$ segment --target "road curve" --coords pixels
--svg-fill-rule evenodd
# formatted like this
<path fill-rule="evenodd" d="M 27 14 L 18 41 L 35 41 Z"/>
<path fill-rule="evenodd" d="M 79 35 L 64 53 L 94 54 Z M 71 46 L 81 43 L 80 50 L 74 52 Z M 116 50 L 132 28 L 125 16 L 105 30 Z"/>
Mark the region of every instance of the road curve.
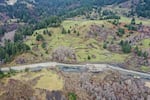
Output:
<path fill-rule="evenodd" d="M 24 70 L 28 68 L 28 69 L 41 68 L 39 69 L 46 68 L 54 68 L 54 67 L 59 65 L 60 67 L 60 65 L 63 66 L 67 66 L 71 67 L 76 66 L 82 67 L 81 66 L 85 67 L 90 71 L 92 72 L 93 70 L 96 71 L 103 71 L 103 69 L 110 69 L 118 71 L 121 73 L 129 75 L 138 76 L 142 78 L 150 79 L 150 74 L 146 73 L 139 72 L 125 69 L 118 67 L 106 64 L 88 64 L 84 65 L 72 64 L 66 64 L 54 62 L 48 62 L 44 63 L 41 63 L 26 65 L 15 66 L 2 68 L 0 69 L 2 72 L 6 72 L 10 71 L 10 69 L 17 71 L 19 71 Z"/>

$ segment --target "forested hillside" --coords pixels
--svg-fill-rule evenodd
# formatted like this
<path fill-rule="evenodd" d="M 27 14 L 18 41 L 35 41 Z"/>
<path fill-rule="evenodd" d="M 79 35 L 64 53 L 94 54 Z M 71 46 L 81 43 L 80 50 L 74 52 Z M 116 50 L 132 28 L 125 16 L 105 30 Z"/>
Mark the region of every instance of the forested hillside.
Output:
<path fill-rule="evenodd" d="M 11 17 L 12 18 L 20 18 L 22 21 L 27 22 L 32 22 L 36 21 L 40 18 L 42 18 L 51 15 L 59 15 L 63 16 L 72 17 L 77 15 L 84 14 L 85 10 L 86 11 L 92 10 L 90 9 L 95 6 L 101 7 L 108 4 L 120 3 L 126 1 L 124 0 L 90 0 L 50 0 L 52 1 L 46 0 L 19 0 L 13 5 L 0 5 L 0 12 L 3 13 L 5 12 L 7 16 Z"/>
<path fill-rule="evenodd" d="M 150 18 L 150 0 L 140 0 L 140 1 L 137 6 L 136 8 L 136 12 L 138 16 L 140 16 Z"/>
<path fill-rule="evenodd" d="M 82 15 L 89 11 L 91 11 L 93 7 L 97 7 L 99 8 L 108 5 L 117 4 L 129 1 L 129 0 L 50 0 L 52 1 L 46 0 L 19 0 L 13 5 L 7 5 L 6 7 L 6 3 L 1 5 L 0 6 L 0 12 L 3 13 L 5 12 L 7 16 L 8 16 L 11 18 L 18 18 L 23 21 L 26 22 L 30 22 L 30 23 L 38 21 L 41 18 L 51 15 L 57 15 L 67 17 L 71 17 L 79 15 Z M 132 1 L 135 2 L 139 2 L 137 6 L 134 8 L 132 8 L 136 10 L 135 11 L 134 13 L 137 13 L 138 16 L 147 17 L 149 17 L 150 16 L 149 11 L 150 7 L 149 9 L 150 1 L 148 0 L 131 0 Z M 1 3 L 3 2 L 2 0 Z"/>

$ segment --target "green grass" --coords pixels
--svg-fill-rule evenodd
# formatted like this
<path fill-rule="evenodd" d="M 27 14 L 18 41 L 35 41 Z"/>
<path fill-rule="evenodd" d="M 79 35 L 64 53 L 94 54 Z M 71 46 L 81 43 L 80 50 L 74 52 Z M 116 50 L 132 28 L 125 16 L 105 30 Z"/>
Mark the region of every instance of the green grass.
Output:
<path fill-rule="evenodd" d="M 130 18 L 122 15 L 125 13 L 127 13 L 132 9 L 126 8 L 121 8 L 117 5 L 109 5 L 105 7 L 103 7 L 103 10 L 107 10 L 105 9 L 111 10 L 115 12 L 117 12 L 118 15 L 121 16 L 120 22 L 122 22 L 128 24 L 131 22 L 132 17 Z M 142 19 L 135 17 L 136 21 L 136 24 L 139 24 L 141 21 L 144 25 L 148 25 L 149 27 L 150 23 L 150 19 L 146 19 L 142 18 L 144 19 L 140 18 Z"/>
<path fill-rule="evenodd" d="M 105 20 L 80 20 L 76 21 L 70 20 L 67 20 L 63 21 L 62 25 L 66 30 L 70 29 L 70 25 L 72 28 L 76 28 L 82 30 L 86 29 L 87 30 L 90 25 L 94 24 L 99 25 L 103 25 L 107 27 L 111 27 L 112 25 Z"/>
<path fill-rule="evenodd" d="M 140 67 L 141 71 L 145 72 L 149 72 L 150 71 L 150 67 L 146 66 L 141 66 L 141 69 Z"/>
<path fill-rule="evenodd" d="M 60 78 L 59 77 L 57 74 L 51 71 L 45 70 L 43 70 L 41 74 L 42 75 L 43 75 L 38 81 L 36 85 L 34 86 L 37 88 L 45 89 L 52 90 L 61 90 L 63 87 L 63 80 Z"/>
<path fill-rule="evenodd" d="M 69 93 L 68 96 L 69 100 L 77 100 L 76 94 L 74 93 Z"/>
<path fill-rule="evenodd" d="M 135 18 L 136 24 L 140 24 L 141 21 L 143 25 L 148 25 L 149 27 L 150 23 L 150 19 L 142 19 L 144 20 L 137 18 Z M 129 24 L 130 23 L 132 18 L 121 16 L 120 22 L 126 23 Z"/>
<path fill-rule="evenodd" d="M 143 43 L 142 47 L 146 48 L 150 48 L 150 39 L 145 39 L 143 40 L 142 41 L 142 45 Z"/>
<path fill-rule="evenodd" d="M 7 79 L 14 79 L 27 82 L 31 81 L 34 82 L 34 79 L 38 78 L 39 76 L 39 78 L 34 86 L 34 88 L 46 89 L 51 91 L 52 90 L 62 90 L 63 88 L 63 79 L 53 71 L 45 69 L 41 70 L 43 71 L 35 72 L 25 72 L 17 73 L 17 74 L 12 76 L 9 78 Z"/>
<path fill-rule="evenodd" d="M 150 39 L 144 39 L 138 42 L 138 47 L 142 50 L 144 51 L 145 50 L 150 48 Z"/>
<path fill-rule="evenodd" d="M 123 62 L 128 55 L 124 54 L 121 54 L 113 53 L 105 49 L 103 49 L 103 43 L 98 43 L 96 40 L 92 39 L 86 43 L 88 44 L 92 44 L 94 48 L 87 48 L 87 46 L 83 45 L 82 49 L 77 50 L 78 60 L 79 58 L 81 62 L 86 62 L 84 61 L 89 62 Z M 88 60 L 88 56 L 90 56 L 91 58 L 92 59 Z M 91 57 L 93 56 L 95 56 L 95 57 Z"/>
<path fill-rule="evenodd" d="M 44 29 L 38 30 L 35 31 L 33 35 L 26 41 L 26 45 L 27 44 L 32 48 L 36 45 L 38 45 L 38 50 L 36 50 L 36 52 L 33 50 L 32 49 L 33 53 L 34 53 L 44 60 L 45 58 L 49 58 L 53 50 L 54 50 L 60 46 L 66 46 L 71 47 L 75 50 L 77 57 L 78 62 L 117 62 L 123 62 L 128 55 L 123 54 L 119 54 L 110 52 L 107 50 L 103 49 L 103 42 L 97 41 L 96 39 L 92 38 L 87 38 L 89 39 L 84 38 L 86 34 L 89 30 L 90 25 L 96 24 L 97 25 L 105 25 L 105 27 L 112 27 L 112 24 L 108 23 L 107 21 L 93 20 L 75 21 L 69 20 L 65 20 L 67 21 L 63 21 L 61 27 L 53 28 L 47 28 L 52 34 L 52 36 L 44 35 L 43 32 Z M 44 38 L 47 45 L 48 54 L 44 53 L 46 52 L 41 46 L 42 43 L 37 42 L 36 40 L 36 36 L 37 36 L 35 33 L 42 34 Z M 69 34 L 61 34 L 62 28 L 63 26 L 67 31 L 68 29 L 72 32 Z M 88 54 L 91 58 L 89 61 L 88 56 Z M 78 31 L 80 35 L 78 37 L 77 35 Z M 76 30 L 76 33 L 74 33 L 74 30 Z M 89 47 L 89 45 L 92 45 L 92 47 Z M 41 55 L 42 53 L 42 57 Z M 33 44 L 35 45 L 32 45 Z"/>

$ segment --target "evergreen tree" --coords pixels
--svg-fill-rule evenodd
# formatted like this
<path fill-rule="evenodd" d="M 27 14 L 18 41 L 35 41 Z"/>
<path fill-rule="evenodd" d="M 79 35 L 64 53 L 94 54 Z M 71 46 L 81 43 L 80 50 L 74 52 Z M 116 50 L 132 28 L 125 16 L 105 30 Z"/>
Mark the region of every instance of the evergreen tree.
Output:
<path fill-rule="evenodd" d="M 136 24 L 135 19 L 136 18 L 132 18 L 131 23 L 131 25 L 135 25 Z"/>
<path fill-rule="evenodd" d="M 36 37 L 36 40 L 39 41 L 43 41 L 44 39 L 44 37 L 40 34 L 39 33 Z"/>
<path fill-rule="evenodd" d="M 63 27 L 62 29 L 62 34 L 66 34 L 67 33 L 65 29 Z"/>
<path fill-rule="evenodd" d="M 128 41 L 124 41 L 126 42 L 120 43 L 122 48 L 122 51 L 125 53 L 130 53 L 131 51 L 131 47 Z"/>
<path fill-rule="evenodd" d="M 107 44 L 106 41 L 103 45 L 103 48 L 106 49 L 107 48 Z"/>

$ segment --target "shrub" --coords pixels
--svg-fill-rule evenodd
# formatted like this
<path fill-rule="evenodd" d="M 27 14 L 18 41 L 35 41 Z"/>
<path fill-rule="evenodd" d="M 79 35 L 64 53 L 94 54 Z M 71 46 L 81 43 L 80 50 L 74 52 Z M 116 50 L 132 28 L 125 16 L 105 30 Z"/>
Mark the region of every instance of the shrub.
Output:
<path fill-rule="evenodd" d="M 1 71 L 0 72 L 0 79 L 5 77 L 4 73 Z"/>
<path fill-rule="evenodd" d="M 69 29 L 68 31 L 69 35 L 71 32 Z"/>
<path fill-rule="evenodd" d="M 107 44 L 106 41 L 103 45 L 103 48 L 106 49 L 107 48 Z"/>
<path fill-rule="evenodd" d="M 77 36 L 80 36 L 80 33 L 78 31 Z"/>
<path fill-rule="evenodd" d="M 29 72 L 29 68 L 25 68 L 25 72 Z"/>
<path fill-rule="evenodd" d="M 88 60 L 92 59 L 91 58 L 88 54 Z"/>
<path fill-rule="evenodd" d="M 131 51 L 131 46 L 128 41 L 123 42 L 125 41 L 121 41 L 120 44 L 122 48 L 122 51 L 125 53 L 130 53 Z"/>
<path fill-rule="evenodd" d="M 77 100 L 76 95 L 75 93 L 69 93 L 68 96 L 69 100 Z"/>
<path fill-rule="evenodd" d="M 38 34 L 36 38 L 37 41 L 43 41 L 44 39 L 44 37 L 40 34 Z"/>
<path fill-rule="evenodd" d="M 46 47 L 46 42 L 43 42 L 42 44 L 42 48 L 45 49 Z"/>
<path fill-rule="evenodd" d="M 67 33 L 65 29 L 63 27 L 62 29 L 62 34 L 66 34 Z"/>
<path fill-rule="evenodd" d="M 119 28 L 117 34 L 119 36 L 123 36 L 121 35 L 125 34 L 125 30 L 123 28 Z"/>

